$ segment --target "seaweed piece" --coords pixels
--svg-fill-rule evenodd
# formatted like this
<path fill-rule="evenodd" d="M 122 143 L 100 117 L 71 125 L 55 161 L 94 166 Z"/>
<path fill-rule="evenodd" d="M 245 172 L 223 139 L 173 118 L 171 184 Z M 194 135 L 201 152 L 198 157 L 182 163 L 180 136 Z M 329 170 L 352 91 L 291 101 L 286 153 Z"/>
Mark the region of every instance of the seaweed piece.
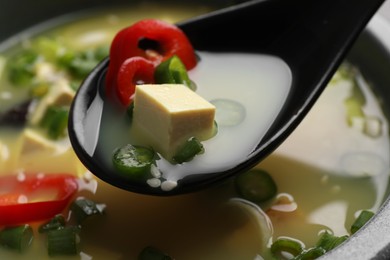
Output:
<path fill-rule="evenodd" d="M 1 114 L 0 115 L 0 125 L 19 126 L 21 127 L 25 125 L 27 121 L 27 117 L 32 100 L 27 100 L 15 106 Z"/>

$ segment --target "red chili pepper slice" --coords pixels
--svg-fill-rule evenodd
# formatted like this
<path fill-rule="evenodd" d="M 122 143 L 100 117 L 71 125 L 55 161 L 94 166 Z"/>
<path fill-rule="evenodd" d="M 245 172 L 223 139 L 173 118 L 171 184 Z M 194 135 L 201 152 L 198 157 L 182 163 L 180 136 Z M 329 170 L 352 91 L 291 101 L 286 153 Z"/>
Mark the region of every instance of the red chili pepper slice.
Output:
<path fill-rule="evenodd" d="M 110 51 L 110 62 L 106 79 L 107 93 L 111 94 L 110 88 L 116 88 L 116 79 L 121 65 L 126 59 L 137 56 L 143 57 L 153 62 L 156 67 L 161 62 L 175 55 L 179 57 L 186 67 L 189 70 L 195 67 L 197 63 L 195 52 L 190 42 L 185 34 L 175 25 L 162 21 L 154 19 L 144 19 L 120 31 L 115 37 L 112 43 Z M 140 42 L 144 40 L 149 40 L 157 43 L 157 48 L 145 49 L 140 46 Z"/>
<path fill-rule="evenodd" d="M 15 175 L 8 175 L 0 178 L 0 226 L 6 226 L 30 223 L 31 222 L 49 219 L 62 212 L 68 205 L 78 189 L 78 185 L 75 176 L 68 174 L 25 174 L 21 178 Z M 47 201 L 44 197 L 50 197 Z"/>
<path fill-rule="evenodd" d="M 131 102 L 133 95 L 135 91 L 135 85 L 142 83 L 154 83 L 154 71 L 155 69 L 153 63 L 141 57 L 133 57 L 128 59 L 120 66 L 117 78 L 117 84 L 116 93 L 119 99 L 123 105 L 127 107 Z"/>

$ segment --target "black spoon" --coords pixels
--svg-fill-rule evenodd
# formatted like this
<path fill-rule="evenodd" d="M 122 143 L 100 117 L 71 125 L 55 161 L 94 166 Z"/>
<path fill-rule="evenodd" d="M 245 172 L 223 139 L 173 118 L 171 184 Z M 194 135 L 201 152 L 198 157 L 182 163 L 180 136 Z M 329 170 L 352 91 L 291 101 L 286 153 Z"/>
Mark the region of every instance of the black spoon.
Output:
<path fill-rule="evenodd" d="M 178 24 L 190 39 L 195 49 L 214 52 L 243 52 L 269 54 L 282 58 L 289 66 L 292 73 L 292 85 L 289 95 L 278 116 L 262 140 L 254 140 L 257 144 L 256 148 L 248 154 L 242 154 L 242 160 L 232 167 L 216 172 L 190 175 L 178 181 L 177 187 L 168 191 L 151 187 L 145 183 L 132 182 L 116 173 L 95 150 L 98 145 L 100 119 L 104 105 L 104 77 L 109 62 L 108 58 L 97 66 L 85 80 L 77 93 L 72 106 L 69 121 L 69 136 L 75 152 L 88 169 L 99 178 L 120 188 L 139 193 L 158 195 L 170 195 L 191 192 L 210 186 L 238 173 L 250 169 L 280 145 L 302 120 L 327 84 L 357 37 L 380 6 L 385 0 L 267 0 L 246 2 L 189 20 Z"/>

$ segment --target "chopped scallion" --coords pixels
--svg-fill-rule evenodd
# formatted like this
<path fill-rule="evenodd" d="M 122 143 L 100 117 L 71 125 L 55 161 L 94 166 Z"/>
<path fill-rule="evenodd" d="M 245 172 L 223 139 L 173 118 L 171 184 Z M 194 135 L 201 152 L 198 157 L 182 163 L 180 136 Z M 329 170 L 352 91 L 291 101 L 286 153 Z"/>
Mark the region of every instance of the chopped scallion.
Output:
<path fill-rule="evenodd" d="M 302 253 L 303 249 L 303 244 L 299 241 L 289 238 L 285 237 L 281 237 L 274 241 L 271 246 L 271 253 L 276 256 L 279 256 L 286 252 L 294 256 L 297 256 Z"/>
<path fill-rule="evenodd" d="M 191 160 L 198 154 L 204 153 L 204 149 L 202 144 L 197 138 L 193 137 L 189 139 L 186 142 L 173 158 L 174 162 L 181 164 L 182 163 L 187 162 Z"/>
<path fill-rule="evenodd" d="M 311 248 L 302 252 L 302 253 L 292 259 L 297 260 L 311 260 L 316 259 L 321 256 L 325 254 L 326 253 L 325 249 L 324 249 L 320 247 L 315 247 Z"/>
<path fill-rule="evenodd" d="M 134 106 L 134 102 L 131 102 L 129 106 L 128 106 L 126 111 L 127 113 L 128 118 L 131 120 L 132 120 L 133 116 Z"/>
<path fill-rule="evenodd" d="M 316 245 L 318 247 L 320 247 L 326 250 L 327 251 L 329 251 L 340 245 L 342 243 L 348 239 L 348 237 L 347 235 L 338 237 L 339 236 L 334 236 L 334 235 L 328 232 L 324 232 L 319 240 Z"/>
<path fill-rule="evenodd" d="M 148 246 L 142 250 L 138 257 L 138 260 L 171 260 L 174 258 L 172 258 L 163 252 L 158 249 L 154 248 L 155 247 Z"/>
<path fill-rule="evenodd" d="M 67 125 L 68 122 L 69 108 L 61 106 L 49 106 L 45 114 L 40 123 L 41 126 L 47 129 L 48 136 L 53 139 L 57 139 L 66 135 Z"/>
<path fill-rule="evenodd" d="M 10 82 L 16 85 L 25 85 L 30 84 L 35 76 L 35 65 L 38 58 L 38 54 L 34 52 L 30 51 L 26 51 L 21 53 L 20 53 L 10 59 L 9 68 L 9 78 Z"/>
<path fill-rule="evenodd" d="M 77 229 L 71 227 L 67 227 L 62 229 L 57 229 L 48 231 L 47 236 L 47 240 L 48 252 L 49 256 L 64 255 L 77 255 L 78 251 L 79 238 L 77 233 Z"/>
<path fill-rule="evenodd" d="M 114 168 L 125 177 L 129 178 L 134 180 L 145 181 L 149 178 L 152 177 L 150 172 L 151 166 L 155 161 L 156 155 L 154 151 L 145 147 L 135 146 L 128 144 L 122 147 L 121 147 L 115 151 L 112 159 Z"/>
<path fill-rule="evenodd" d="M 155 74 L 155 79 L 157 83 L 162 84 L 168 83 L 171 84 L 183 84 L 192 89 L 194 87 L 194 83 L 190 80 L 185 66 L 182 62 L 178 56 L 174 55 L 169 59 L 161 63 L 156 67 Z"/>
<path fill-rule="evenodd" d="M 50 221 L 46 223 L 41 225 L 38 230 L 39 230 L 39 233 L 45 233 L 51 230 L 54 230 L 64 228 L 66 223 L 65 224 L 65 219 L 62 214 L 57 214 L 59 215 L 54 216 Z"/>
<path fill-rule="evenodd" d="M 370 220 L 374 215 L 374 213 L 370 211 L 366 210 L 363 210 L 359 215 L 352 225 L 351 228 L 351 233 L 353 234 L 356 232 Z"/>
<path fill-rule="evenodd" d="M 94 201 L 84 198 L 79 198 L 73 202 L 71 206 L 72 216 L 74 216 L 78 224 L 80 224 L 87 218 L 94 215 L 103 215 L 104 205 L 98 204 L 97 205 Z"/>
<path fill-rule="evenodd" d="M 31 227 L 32 226 L 25 224 L 27 225 L 24 225 L 13 227 L 4 228 L 0 233 L 0 245 L 20 252 L 24 252 L 31 244 L 33 239 L 33 231 Z"/>
<path fill-rule="evenodd" d="M 242 173 L 237 176 L 235 180 L 236 188 L 239 195 L 243 198 L 253 202 L 263 202 L 268 200 L 272 198 L 276 195 L 277 191 L 277 187 L 275 182 L 271 176 L 267 172 L 263 170 L 257 169 Z"/>
<path fill-rule="evenodd" d="M 40 98 L 47 94 L 49 90 L 49 84 L 46 82 L 40 82 L 38 83 L 33 85 L 31 89 L 31 93 L 32 97 L 35 97 Z"/>

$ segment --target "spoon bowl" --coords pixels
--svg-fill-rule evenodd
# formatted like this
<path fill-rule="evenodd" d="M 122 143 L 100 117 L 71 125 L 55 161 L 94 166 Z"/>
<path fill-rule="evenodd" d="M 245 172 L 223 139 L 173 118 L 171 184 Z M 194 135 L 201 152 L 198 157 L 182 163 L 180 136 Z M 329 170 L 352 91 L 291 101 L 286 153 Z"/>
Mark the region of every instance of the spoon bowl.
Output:
<path fill-rule="evenodd" d="M 385 0 L 363 0 L 359 1 L 343 0 L 329 0 L 323 1 L 301 0 L 292 1 L 282 0 L 269 0 L 267 1 L 251 1 L 214 12 L 177 24 L 186 34 L 196 50 L 212 52 L 236 52 L 268 54 L 281 58 L 289 67 L 292 74 L 292 84 L 287 98 L 277 117 L 261 140 L 253 140 L 256 144 L 250 152 L 242 155 L 242 160 L 232 167 L 221 171 L 190 175 L 178 181 L 177 187 L 168 191 L 154 188 L 147 185 L 131 181 L 117 174 L 105 164 L 101 154 L 96 153 L 99 136 L 99 131 L 104 104 L 104 78 L 110 59 L 105 60 L 96 67 L 85 80 L 78 91 L 72 105 L 69 118 L 69 135 L 73 148 L 80 159 L 91 172 L 101 179 L 120 188 L 134 192 L 155 195 L 172 195 L 195 191 L 219 182 L 238 173 L 250 169 L 279 146 L 298 125 L 310 109 L 327 84 L 359 34 L 380 6 Z"/>

